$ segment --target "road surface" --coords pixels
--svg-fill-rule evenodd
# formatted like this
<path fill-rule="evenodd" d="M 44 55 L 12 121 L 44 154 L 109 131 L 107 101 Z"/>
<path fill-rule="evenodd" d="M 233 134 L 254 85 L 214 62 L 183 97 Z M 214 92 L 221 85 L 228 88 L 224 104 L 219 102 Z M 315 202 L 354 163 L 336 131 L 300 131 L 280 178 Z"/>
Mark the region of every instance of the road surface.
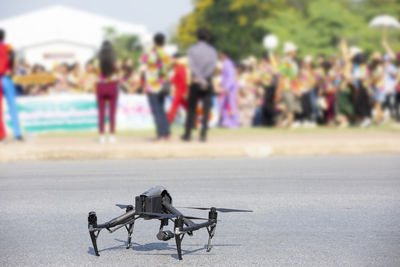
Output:
<path fill-rule="evenodd" d="M 247 266 L 251 265 L 270 266 L 400 266 L 400 155 L 387 155 L 292 157 L 272 157 L 264 159 L 214 159 L 107 161 L 85 161 L 5 163 L 0 165 L 0 266 L 77 266 L 89 265 L 104 266 L 153 266 L 161 265 L 180 266 Z M 177 260 L 174 241 L 162 242 L 155 237 L 159 225 L 157 221 L 138 221 L 135 226 L 132 249 L 125 250 L 126 231 L 122 229 L 113 234 L 101 232 L 98 241 L 101 257 L 94 256 L 87 228 L 87 213 L 93 209 L 97 212 L 99 223 L 119 215 L 121 211 L 113 203 L 133 203 L 134 197 L 155 185 L 162 185 L 168 189 L 176 206 L 212 206 L 234 208 L 253 209 L 255 213 L 247 214 L 220 213 L 212 250 L 206 253 L 207 234 L 204 229 L 183 240 L 183 262 Z M 207 212 L 187 210 L 188 215 L 207 216 Z"/>

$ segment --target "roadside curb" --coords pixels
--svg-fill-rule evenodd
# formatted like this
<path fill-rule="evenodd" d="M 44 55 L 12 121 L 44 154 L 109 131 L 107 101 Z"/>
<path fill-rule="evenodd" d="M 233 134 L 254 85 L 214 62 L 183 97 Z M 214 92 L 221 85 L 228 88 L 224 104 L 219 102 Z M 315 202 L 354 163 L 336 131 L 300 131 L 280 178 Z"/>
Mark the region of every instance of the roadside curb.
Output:
<path fill-rule="evenodd" d="M 0 162 L 55 160 L 118 160 L 141 159 L 160 159 L 183 158 L 222 158 L 233 157 L 266 158 L 272 156 L 318 155 L 343 154 L 367 154 L 390 153 L 400 153 L 400 140 L 395 143 L 391 141 L 381 141 L 369 142 L 365 141 L 353 142 L 335 142 L 331 143 L 321 142 L 292 142 L 288 141 L 283 143 L 251 143 L 247 144 L 241 143 L 218 144 L 214 143 L 171 143 L 155 144 L 151 143 L 147 144 L 122 144 L 124 143 L 102 145 L 92 142 L 84 145 L 76 144 L 53 145 L 23 144 L 13 144 L 0 146 Z"/>

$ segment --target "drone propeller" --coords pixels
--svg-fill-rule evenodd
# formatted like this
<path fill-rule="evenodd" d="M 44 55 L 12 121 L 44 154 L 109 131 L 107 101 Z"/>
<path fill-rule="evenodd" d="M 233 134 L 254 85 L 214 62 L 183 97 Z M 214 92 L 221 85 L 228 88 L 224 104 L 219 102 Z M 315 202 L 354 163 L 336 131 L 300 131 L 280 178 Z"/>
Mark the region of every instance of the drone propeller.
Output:
<path fill-rule="evenodd" d="M 165 213 L 157 213 L 145 212 L 141 212 L 140 215 L 145 215 L 164 218 L 170 219 L 178 217 L 178 215 L 171 214 Z M 197 220 L 209 220 L 208 218 L 204 218 L 189 216 L 182 216 L 183 218 Z"/>
<path fill-rule="evenodd" d="M 216 211 L 224 213 L 231 212 L 254 212 L 251 210 L 245 210 L 237 209 L 221 208 L 216 208 L 215 207 Z M 206 210 L 210 210 L 213 208 L 196 207 L 181 207 L 184 208 L 191 209 Z"/>
<path fill-rule="evenodd" d="M 125 209 L 129 206 L 130 206 L 132 205 L 124 204 L 114 204 L 121 209 Z"/>

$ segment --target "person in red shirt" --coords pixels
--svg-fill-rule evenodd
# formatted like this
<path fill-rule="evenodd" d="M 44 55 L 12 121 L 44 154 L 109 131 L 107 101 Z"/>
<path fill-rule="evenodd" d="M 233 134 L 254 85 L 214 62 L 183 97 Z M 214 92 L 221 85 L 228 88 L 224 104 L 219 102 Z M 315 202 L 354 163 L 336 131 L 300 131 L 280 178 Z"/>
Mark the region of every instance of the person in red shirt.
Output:
<path fill-rule="evenodd" d="M 170 124 L 174 121 L 176 113 L 181 105 L 187 110 L 187 93 L 188 89 L 187 84 L 187 75 L 186 68 L 184 64 L 184 59 L 178 54 L 174 56 L 174 74 L 171 81 L 175 88 L 175 93 L 171 107 L 167 117 Z"/>
<path fill-rule="evenodd" d="M 0 141 L 6 138 L 6 133 L 3 118 L 3 111 L 2 106 L 3 92 L 1 80 L 1 77 L 7 73 L 9 68 L 9 61 L 8 50 L 7 46 L 3 43 L 5 33 L 1 28 L 0 31 Z"/>
<path fill-rule="evenodd" d="M 18 113 L 18 109 L 16 101 L 16 90 L 15 85 L 11 77 L 12 72 L 12 68 L 14 60 L 14 52 L 11 47 L 3 43 L 5 36 L 5 31 L 0 28 L 0 74 L 2 94 L 5 96 L 7 102 L 8 108 L 9 113 L 11 118 L 11 122 L 15 139 L 21 141 L 23 140 L 19 119 Z M 1 135 L 2 134 L 5 138 L 4 125 L 2 118 L 0 124 L 1 124 L 0 128 L 3 128 Z"/>

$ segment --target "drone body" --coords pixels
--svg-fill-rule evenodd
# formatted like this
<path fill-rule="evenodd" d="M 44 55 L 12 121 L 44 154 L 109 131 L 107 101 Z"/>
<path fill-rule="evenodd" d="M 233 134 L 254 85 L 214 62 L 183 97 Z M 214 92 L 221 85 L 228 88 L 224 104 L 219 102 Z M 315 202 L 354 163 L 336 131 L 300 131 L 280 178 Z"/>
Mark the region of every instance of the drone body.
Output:
<path fill-rule="evenodd" d="M 217 219 L 218 211 L 223 212 L 252 212 L 248 210 L 220 209 L 216 208 L 194 208 L 192 209 L 209 210 L 208 218 L 202 218 L 185 216 L 172 205 L 172 198 L 166 189 L 161 186 L 157 186 L 148 190 L 135 198 L 135 208 L 131 205 L 125 205 L 117 204 L 121 209 L 125 209 L 126 213 L 107 222 L 102 224 L 97 224 L 97 216 L 95 212 L 90 212 L 88 218 L 88 229 L 96 256 L 99 256 L 97 245 L 97 238 L 101 230 L 106 229 L 111 233 L 125 226 L 128 233 L 127 250 L 131 245 L 131 239 L 133 231 L 134 223 L 137 219 L 142 218 L 146 220 L 157 219 L 161 222 L 159 231 L 157 234 L 157 238 L 162 241 L 167 241 L 172 238 L 175 238 L 178 256 L 179 260 L 182 260 L 182 251 L 181 246 L 182 240 L 185 234 L 192 235 L 194 231 L 204 228 L 207 229 L 209 236 L 207 248 L 208 253 L 211 249 L 211 240 L 214 236 L 217 223 Z M 169 220 L 174 221 L 174 232 L 162 230 L 167 225 Z M 196 223 L 192 220 L 206 220 L 202 223 Z"/>

